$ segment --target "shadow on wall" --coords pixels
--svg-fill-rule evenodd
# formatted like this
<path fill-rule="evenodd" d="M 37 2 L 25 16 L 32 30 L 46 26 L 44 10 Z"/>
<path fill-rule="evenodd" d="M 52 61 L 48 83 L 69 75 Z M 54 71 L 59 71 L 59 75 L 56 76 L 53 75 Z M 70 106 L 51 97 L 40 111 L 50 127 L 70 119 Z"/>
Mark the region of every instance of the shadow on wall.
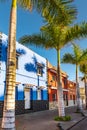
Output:
<path fill-rule="evenodd" d="M 38 64 L 36 63 L 39 63 L 35 55 L 31 58 L 33 59 L 33 63 L 26 63 L 25 66 L 25 70 L 29 72 L 32 72 L 37 73 L 37 66 Z M 45 64 L 41 62 L 40 64 L 43 66 L 44 69 L 45 65 Z M 44 73 L 44 70 L 42 70 L 43 72 L 41 73 Z"/>
<path fill-rule="evenodd" d="M 25 53 L 27 52 L 23 49 L 20 49 L 20 48 L 15 51 L 21 55 L 27 54 Z"/>
<path fill-rule="evenodd" d="M 25 66 L 25 70 L 29 72 L 33 72 L 36 73 L 37 71 L 35 65 L 31 63 L 26 63 Z"/>
<path fill-rule="evenodd" d="M 7 61 L 7 46 L 4 44 L 2 44 L 0 51 L 0 61 L 5 62 Z M 26 54 L 26 51 L 22 49 L 17 49 L 16 52 L 17 54 L 18 52 L 19 56 Z"/>
<path fill-rule="evenodd" d="M 5 44 L 1 44 L 0 53 L 0 61 L 5 62 L 6 62 L 7 54 L 7 46 Z M 5 52 L 6 52 L 6 53 L 5 54 Z"/>

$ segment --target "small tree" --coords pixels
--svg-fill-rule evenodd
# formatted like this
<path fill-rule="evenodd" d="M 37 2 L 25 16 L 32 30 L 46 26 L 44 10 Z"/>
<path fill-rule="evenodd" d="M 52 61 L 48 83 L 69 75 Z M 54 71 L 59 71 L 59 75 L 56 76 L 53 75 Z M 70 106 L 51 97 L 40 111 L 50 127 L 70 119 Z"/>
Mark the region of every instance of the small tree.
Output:
<path fill-rule="evenodd" d="M 65 53 L 62 59 L 62 63 L 66 63 L 75 64 L 76 66 L 76 83 L 77 97 L 77 111 L 80 112 L 82 111 L 81 101 L 79 100 L 81 100 L 80 97 L 79 82 L 78 77 L 78 70 L 79 66 L 85 62 L 87 58 L 87 50 L 83 51 L 85 50 L 81 50 L 81 48 L 77 45 L 73 44 L 73 54 L 69 53 Z"/>

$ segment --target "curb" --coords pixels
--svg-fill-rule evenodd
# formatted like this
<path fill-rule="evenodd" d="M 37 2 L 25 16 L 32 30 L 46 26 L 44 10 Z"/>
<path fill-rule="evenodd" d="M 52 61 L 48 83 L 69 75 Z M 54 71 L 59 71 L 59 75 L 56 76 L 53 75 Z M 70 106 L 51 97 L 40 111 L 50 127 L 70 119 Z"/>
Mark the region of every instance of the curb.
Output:
<path fill-rule="evenodd" d="M 70 130 L 71 128 L 75 126 L 79 123 L 85 119 L 87 118 L 85 117 L 82 118 L 82 119 L 78 121 L 67 129 L 65 130 Z"/>
<path fill-rule="evenodd" d="M 87 117 L 83 117 L 83 118 L 72 125 L 68 128 L 66 130 L 69 130 L 73 127 L 75 126 L 82 121 L 87 118 Z M 65 130 L 65 129 L 62 128 L 63 124 L 62 126 L 62 123 L 58 123 L 57 126 L 60 130 Z"/>

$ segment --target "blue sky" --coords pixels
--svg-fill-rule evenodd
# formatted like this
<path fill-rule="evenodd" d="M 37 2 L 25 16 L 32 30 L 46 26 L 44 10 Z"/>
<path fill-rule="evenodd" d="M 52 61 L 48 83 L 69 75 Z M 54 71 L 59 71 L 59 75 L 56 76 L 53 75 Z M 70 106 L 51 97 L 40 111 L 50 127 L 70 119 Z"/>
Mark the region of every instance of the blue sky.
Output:
<path fill-rule="evenodd" d="M 32 12 L 26 11 L 22 10 L 24 9 L 19 8 L 18 9 L 17 14 L 18 12 L 17 23 L 17 40 L 22 36 L 26 34 L 29 34 L 38 33 L 41 26 L 44 24 L 43 19 L 40 15 L 41 14 L 38 14 L 34 9 Z M 9 2 L 1 3 L 0 4 L 0 31 L 8 35 L 9 23 L 10 8 L 10 4 L 11 0 L 6 0 Z M 75 0 L 74 4 L 75 4 L 78 10 L 77 21 L 76 19 L 75 23 L 80 23 L 80 22 L 85 20 L 86 22 L 87 20 L 87 0 Z M 33 47 L 30 46 L 31 49 L 39 54 L 44 57 L 48 59 L 52 65 L 53 64 L 55 67 L 57 63 L 56 52 L 54 49 L 46 50 L 41 48 L 37 48 L 33 46 Z M 74 80 L 75 78 L 75 66 L 73 65 L 67 64 L 69 65 L 65 64 L 61 64 L 61 67 L 63 71 L 67 72 L 68 76 L 69 74 L 69 79 Z M 82 40 L 76 42 L 83 48 L 87 48 L 87 39 Z M 66 47 L 61 50 L 61 58 L 62 56 L 65 52 L 71 52 L 71 47 L 69 46 Z M 81 72 L 80 75 L 81 77 Z"/>

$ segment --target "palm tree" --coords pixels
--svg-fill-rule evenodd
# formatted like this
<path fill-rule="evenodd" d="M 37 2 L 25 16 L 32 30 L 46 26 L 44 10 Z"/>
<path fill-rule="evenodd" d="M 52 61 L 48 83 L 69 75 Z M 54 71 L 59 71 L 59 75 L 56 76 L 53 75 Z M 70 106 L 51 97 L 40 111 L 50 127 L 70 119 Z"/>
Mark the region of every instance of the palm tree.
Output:
<path fill-rule="evenodd" d="M 80 65 L 80 70 L 84 75 L 85 76 L 81 79 L 84 81 L 85 85 L 85 107 L 87 110 L 87 63 L 85 61 L 85 64 Z"/>
<path fill-rule="evenodd" d="M 3 115 L 2 122 L 2 126 L 1 126 L 3 130 L 5 129 L 14 130 L 15 130 L 15 90 L 16 74 L 16 12 L 17 4 L 17 0 L 12 0 L 11 10 L 10 15 L 10 24 L 9 31 L 8 46 L 7 62 L 6 71 L 6 89 L 4 102 Z M 27 6 L 27 1 L 24 1 L 22 0 L 22 3 L 21 4 L 25 7 L 31 8 L 31 3 L 30 5 L 28 4 Z M 21 0 L 20 1 L 18 0 L 19 4 Z M 4 0 L 0 0 L 2 1 Z"/>
<path fill-rule="evenodd" d="M 87 59 L 87 50 L 81 50 L 81 48 L 77 45 L 73 44 L 73 54 L 69 53 L 65 53 L 62 59 L 62 63 L 66 63 L 75 64 L 76 66 L 76 82 L 77 96 L 77 110 L 78 112 L 82 112 L 82 108 L 80 98 L 79 82 L 78 77 L 78 69 L 81 64 L 85 63 L 85 62 Z"/>
<path fill-rule="evenodd" d="M 61 0 L 56 1 L 50 0 L 39 1 L 31 0 L 12 0 L 11 10 L 10 15 L 10 25 L 9 30 L 8 47 L 7 61 L 6 72 L 6 88 L 4 104 L 3 114 L 2 123 L 2 129 L 5 130 L 3 129 L 15 130 L 15 90 L 16 74 L 16 15 L 17 17 L 16 13 L 17 3 L 21 6 L 26 9 L 30 9 L 31 11 L 32 7 L 32 6 L 37 8 L 37 9 L 42 15 L 46 17 L 46 20 L 50 15 L 51 19 L 54 19 L 59 13 L 60 12 L 64 12 L 62 16 L 64 17 L 68 10 L 68 8 L 66 12 L 64 11 L 67 7 L 66 4 L 67 6 L 67 1 L 72 1 L 70 0 L 63 0 L 59 1 Z M 4 1 L 5 0 L 0 0 L 0 1 Z M 70 11 L 69 13 L 71 13 Z"/>
<path fill-rule="evenodd" d="M 60 52 L 61 48 L 62 48 L 67 44 L 75 39 L 78 39 L 82 37 L 87 37 L 87 23 L 84 22 L 80 24 L 76 24 L 72 26 L 71 25 L 72 21 L 73 22 L 71 15 L 68 14 L 68 17 L 71 17 L 71 22 L 67 21 L 67 23 L 66 23 L 61 20 L 62 21 L 58 23 L 60 24 L 56 24 L 55 22 L 50 24 L 44 25 L 46 26 L 41 27 L 41 31 L 40 34 L 26 35 L 21 38 L 20 38 L 19 42 L 26 45 L 29 44 L 33 45 L 40 46 L 47 48 L 52 48 L 56 49 L 57 53 L 57 71 L 58 79 L 57 77 L 58 85 L 57 89 L 58 97 L 58 108 L 59 116 L 65 116 L 64 104 L 63 97 L 63 93 L 61 80 L 60 63 L 61 62 L 60 59 Z M 72 15 L 73 17 L 73 12 Z M 59 18 L 60 20 L 60 17 Z M 58 21 L 58 18 L 57 19 Z"/>

